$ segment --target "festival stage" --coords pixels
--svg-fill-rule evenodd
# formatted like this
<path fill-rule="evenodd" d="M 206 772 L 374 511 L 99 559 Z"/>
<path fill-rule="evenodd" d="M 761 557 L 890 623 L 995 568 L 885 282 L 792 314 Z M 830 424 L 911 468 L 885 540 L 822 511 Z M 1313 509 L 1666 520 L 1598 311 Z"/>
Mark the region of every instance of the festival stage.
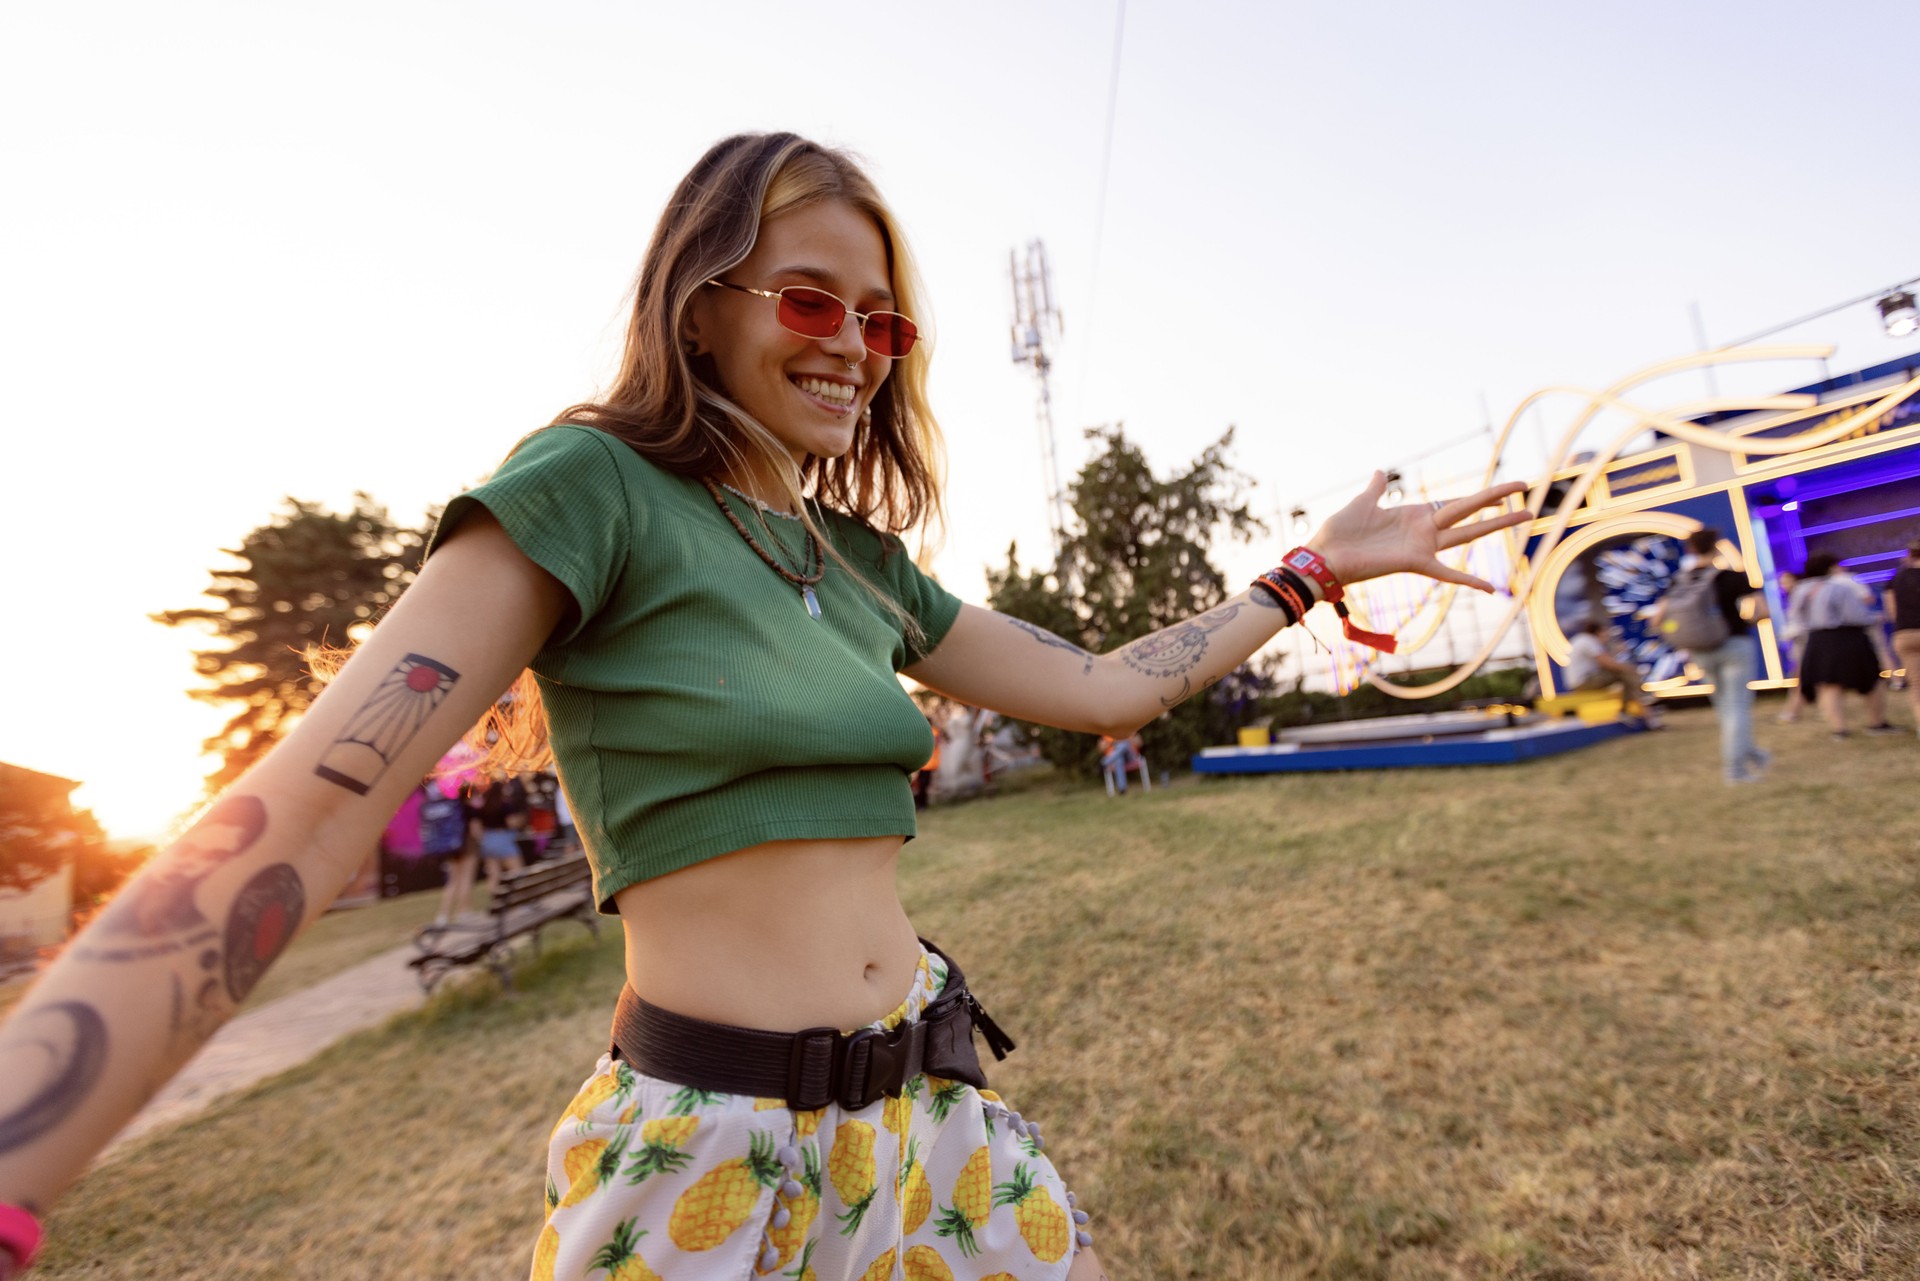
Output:
<path fill-rule="evenodd" d="M 1633 732 L 1635 728 L 1621 721 L 1590 723 L 1579 719 L 1463 711 L 1381 718 L 1286 730 L 1283 741 L 1264 746 L 1207 748 L 1191 761 L 1195 773 L 1230 774 L 1506 764 L 1562 754 Z"/>

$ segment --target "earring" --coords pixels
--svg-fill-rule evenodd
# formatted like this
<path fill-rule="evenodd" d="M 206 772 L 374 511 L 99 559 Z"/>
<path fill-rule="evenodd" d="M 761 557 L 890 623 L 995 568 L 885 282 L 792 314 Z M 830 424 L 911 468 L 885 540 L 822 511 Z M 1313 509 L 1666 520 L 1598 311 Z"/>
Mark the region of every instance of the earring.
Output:
<path fill-rule="evenodd" d="M 852 370 L 858 367 L 858 362 L 851 360 L 846 360 L 846 366 L 848 370 Z"/>
<path fill-rule="evenodd" d="M 691 338 L 683 339 L 683 349 L 686 355 L 691 356 L 699 355 L 699 349 L 697 341 Z"/>

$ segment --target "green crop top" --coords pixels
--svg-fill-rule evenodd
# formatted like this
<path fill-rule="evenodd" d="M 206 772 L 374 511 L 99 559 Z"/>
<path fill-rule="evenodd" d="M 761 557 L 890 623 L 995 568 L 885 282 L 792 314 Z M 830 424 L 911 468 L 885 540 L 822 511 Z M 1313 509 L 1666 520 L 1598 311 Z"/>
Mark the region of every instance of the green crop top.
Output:
<path fill-rule="evenodd" d="M 616 438 L 591 428 L 561 424 L 525 439 L 488 481 L 450 502 L 429 544 L 430 553 L 477 504 L 491 512 L 522 551 L 566 586 L 575 606 L 531 663 L 545 705 L 558 768 L 592 865 L 600 912 L 626 886 L 770 839 L 914 835 L 915 817 L 908 779 L 932 753 L 931 729 L 895 675 L 939 643 L 958 615 L 961 603 L 916 567 L 898 539 L 831 511 L 818 522 L 839 550 L 917 621 L 925 639 L 910 646 L 903 625 L 830 560 L 816 591 L 823 617 L 812 619 L 799 592 L 764 563 L 720 513 L 702 482 L 662 470 Z M 764 528 L 750 504 L 728 493 L 727 500 L 762 545 L 799 567 L 803 532 L 797 521 L 768 515 Z"/>

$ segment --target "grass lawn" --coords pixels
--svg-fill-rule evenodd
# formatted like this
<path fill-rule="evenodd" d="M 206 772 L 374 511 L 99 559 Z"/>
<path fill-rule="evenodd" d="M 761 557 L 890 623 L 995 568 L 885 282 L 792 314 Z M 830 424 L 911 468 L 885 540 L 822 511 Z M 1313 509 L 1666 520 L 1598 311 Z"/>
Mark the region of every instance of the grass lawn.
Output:
<path fill-rule="evenodd" d="M 1920 824 L 1913 811 L 1920 747 L 1911 737 L 1833 743 L 1816 723 L 1777 727 L 1762 703 L 1759 736 L 1778 756 L 1766 786 L 1723 787 L 1710 712 L 1680 711 L 1667 730 L 1520 767 L 1195 781 L 1110 801 L 1093 785 L 1042 785 L 932 813 L 904 858 L 903 891 L 921 930 L 954 953 L 1021 1050 L 994 1071 L 995 1086 L 1044 1126 L 1115 1278 L 1897 1278 L 1920 1274 Z M 621 975 L 617 933 L 597 945 L 560 936 L 511 994 L 477 981 L 125 1153 L 87 1177 L 54 1211 L 45 1278 L 524 1278 L 540 1219 L 544 1136 L 600 1049 Z"/>

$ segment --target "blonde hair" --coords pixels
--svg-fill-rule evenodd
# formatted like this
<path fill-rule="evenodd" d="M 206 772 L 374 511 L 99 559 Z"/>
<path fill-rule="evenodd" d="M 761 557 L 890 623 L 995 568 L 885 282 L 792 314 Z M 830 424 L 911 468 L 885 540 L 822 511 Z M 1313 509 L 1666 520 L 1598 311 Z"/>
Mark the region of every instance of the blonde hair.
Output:
<path fill-rule="evenodd" d="M 927 397 L 930 329 L 922 286 L 905 238 L 875 186 L 850 155 L 788 133 L 734 135 L 712 146 L 677 185 L 654 231 L 636 279 L 622 362 L 612 385 L 599 399 L 572 405 L 554 422 L 592 426 L 619 438 L 662 469 L 700 478 L 749 473 L 776 478 L 827 556 L 914 633 L 915 621 L 839 553 L 815 522 L 804 495 L 890 535 L 917 532 L 917 560 L 924 564 L 944 530 L 942 436 Z M 837 458 L 809 458 L 799 466 L 772 432 L 724 394 L 711 356 L 689 354 L 681 340 L 688 308 L 697 291 L 749 257 L 764 221 L 827 201 L 842 201 L 873 219 L 884 241 L 895 309 L 914 318 L 924 336 L 907 355 L 894 361 L 847 453 Z M 536 686 L 526 671 L 468 738 L 487 753 L 487 764 L 519 769 L 544 767 L 552 761 Z"/>

